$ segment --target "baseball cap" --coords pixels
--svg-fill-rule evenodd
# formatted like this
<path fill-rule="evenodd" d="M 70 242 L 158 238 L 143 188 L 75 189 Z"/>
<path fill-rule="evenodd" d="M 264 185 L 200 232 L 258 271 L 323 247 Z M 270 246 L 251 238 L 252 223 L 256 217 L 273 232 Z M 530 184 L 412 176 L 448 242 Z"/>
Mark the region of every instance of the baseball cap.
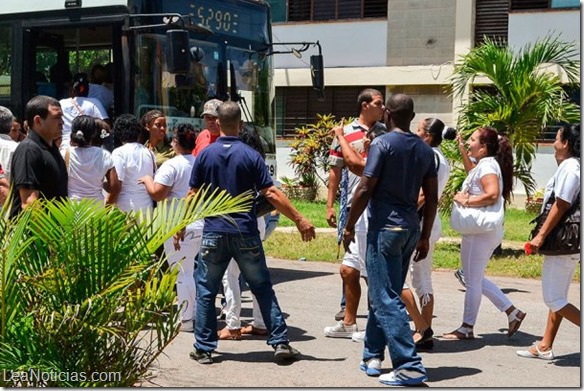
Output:
<path fill-rule="evenodd" d="M 202 116 L 207 115 L 205 114 L 210 115 L 216 117 L 218 117 L 218 107 L 223 103 L 221 100 L 215 99 L 211 99 L 204 104 L 204 110 L 202 114 Z"/>

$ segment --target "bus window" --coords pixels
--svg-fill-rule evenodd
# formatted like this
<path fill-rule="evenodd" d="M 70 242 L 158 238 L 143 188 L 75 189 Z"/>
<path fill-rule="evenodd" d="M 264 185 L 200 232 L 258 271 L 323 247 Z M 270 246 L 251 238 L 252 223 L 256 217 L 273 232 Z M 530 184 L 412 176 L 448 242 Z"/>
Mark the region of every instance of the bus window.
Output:
<path fill-rule="evenodd" d="M 11 74 L 12 68 L 11 64 L 12 60 L 12 30 L 10 26 L 0 26 L 0 97 L 10 98 L 11 89 L 10 85 L 11 81 Z"/>

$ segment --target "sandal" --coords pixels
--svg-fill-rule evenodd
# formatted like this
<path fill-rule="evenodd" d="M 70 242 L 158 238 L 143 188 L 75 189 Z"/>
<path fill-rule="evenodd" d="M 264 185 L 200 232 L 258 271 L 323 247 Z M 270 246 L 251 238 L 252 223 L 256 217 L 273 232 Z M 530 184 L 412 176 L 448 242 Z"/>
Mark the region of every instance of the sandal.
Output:
<path fill-rule="evenodd" d="M 449 333 L 443 334 L 443 338 L 445 339 L 452 340 L 467 340 L 474 339 L 473 328 L 469 327 L 462 326 L 457 329 Z"/>
<path fill-rule="evenodd" d="M 217 332 L 219 341 L 220 340 L 241 340 L 241 330 L 239 329 L 229 329 L 226 327 L 221 330 Z"/>
<path fill-rule="evenodd" d="M 516 351 L 516 354 L 521 357 L 530 358 L 538 358 L 544 360 L 552 360 L 556 357 L 555 356 L 552 350 L 542 351 L 539 349 L 539 345 L 537 341 L 531 346 L 534 347 L 537 353 L 536 354 L 532 353 L 530 349 L 524 350 L 520 350 Z"/>
<path fill-rule="evenodd" d="M 520 327 L 522 322 L 525 318 L 526 317 L 526 313 L 522 312 L 517 308 L 515 308 L 508 316 L 509 327 L 508 330 L 508 337 L 510 337 L 516 333 Z M 524 315 L 521 317 L 516 316 L 520 313 Z"/>

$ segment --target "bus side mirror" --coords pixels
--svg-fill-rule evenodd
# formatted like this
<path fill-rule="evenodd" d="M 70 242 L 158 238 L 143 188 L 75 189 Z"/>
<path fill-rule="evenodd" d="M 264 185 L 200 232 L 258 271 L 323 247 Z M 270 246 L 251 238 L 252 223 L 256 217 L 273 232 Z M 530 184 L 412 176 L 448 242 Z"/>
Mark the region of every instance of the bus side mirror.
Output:
<path fill-rule="evenodd" d="M 189 44 L 189 33 L 185 30 L 168 30 L 166 34 L 167 38 L 167 51 L 166 55 L 167 69 L 169 73 L 185 74 L 189 72 L 190 68 L 191 54 Z"/>
<path fill-rule="evenodd" d="M 323 57 L 320 53 L 317 55 L 313 55 L 310 57 L 310 61 L 312 84 L 314 90 L 315 90 L 319 100 L 324 100 L 324 80 Z"/>

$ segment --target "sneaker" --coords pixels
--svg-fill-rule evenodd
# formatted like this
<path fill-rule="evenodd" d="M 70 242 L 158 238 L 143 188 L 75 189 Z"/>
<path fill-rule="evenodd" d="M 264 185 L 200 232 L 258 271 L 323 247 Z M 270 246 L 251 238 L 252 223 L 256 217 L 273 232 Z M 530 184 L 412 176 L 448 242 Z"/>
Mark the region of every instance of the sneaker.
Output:
<path fill-rule="evenodd" d="M 344 319 L 345 315 L 345 308 L 342 308 L 336 315 L 335 313 L 334 319 L 335 317 L 335 321 L 342 321 Z"/>
<path fill-rule="evenodd" d="M 460 284 L 464 287 L 466 287 L 466 282 L 464 274 L 462 269 L 458 269 L 454 274 L 455 276 L 458 280 Z"/>
<path fill-rule="evenodd" d="M 381 373 L 381 360 L 378 358 L 372 358 L 367 361 L 368 362 L 362 361 L 361 361 L 360 365 L 360 369 L 365 372 L 368 376 L 379 376 Z"/>
<path fill-rule="evenodd" d="M 359 332 L 354 332 L 351 337 L 352 341 L 355 342 L 360 343 L 364 342 L 365 336 L 365 331 L 357 331 Z"/>
<path fill-rule="evenodd" d="M 301 353 L 297 350 L 292 347 L 288 344 L 279 344 L 275 346 L 274 347 L 274 358 L 282 360 L 289 359 L 297 358 Z"/>
<path fill-rule="evenodd" d="M 182 332 L 193 332 L 194 330 L 194 322 L 191 318 L 191 320 L 182 321 L 181 323 L 180 330 Z"/>
<path fill-rule="evenodd" d="M 358 330 L 357 324 L 351 325 L 349 326 L 344 324 L 343 321 L 339 321 L 336 326 L 328 327 L 324 327 L 324 333 L 326 337 L 337 338 L 351 338 L 353 333 L 357 332 Z"/>
<path fill-rule="evenodd" d="M 189 355 L 191 359 L 195 360 L 196 361 L 201 364 L 212 364 L 213 362 L 212 357 L 212 353 L 211 352 L 207 352 L 200 350 L 196 349 L 192 351 L 191 351 Z"/>
<path fill-rule="evenodd" d="M 386 385 L 395 386 L 404 386 L 421 384 L 428 379 L 426 375 L 417 371 L 404 369 L 399 369 L 393 371 L 388 374 L 381 375 L 379 378 L 379 382 Z"/>

